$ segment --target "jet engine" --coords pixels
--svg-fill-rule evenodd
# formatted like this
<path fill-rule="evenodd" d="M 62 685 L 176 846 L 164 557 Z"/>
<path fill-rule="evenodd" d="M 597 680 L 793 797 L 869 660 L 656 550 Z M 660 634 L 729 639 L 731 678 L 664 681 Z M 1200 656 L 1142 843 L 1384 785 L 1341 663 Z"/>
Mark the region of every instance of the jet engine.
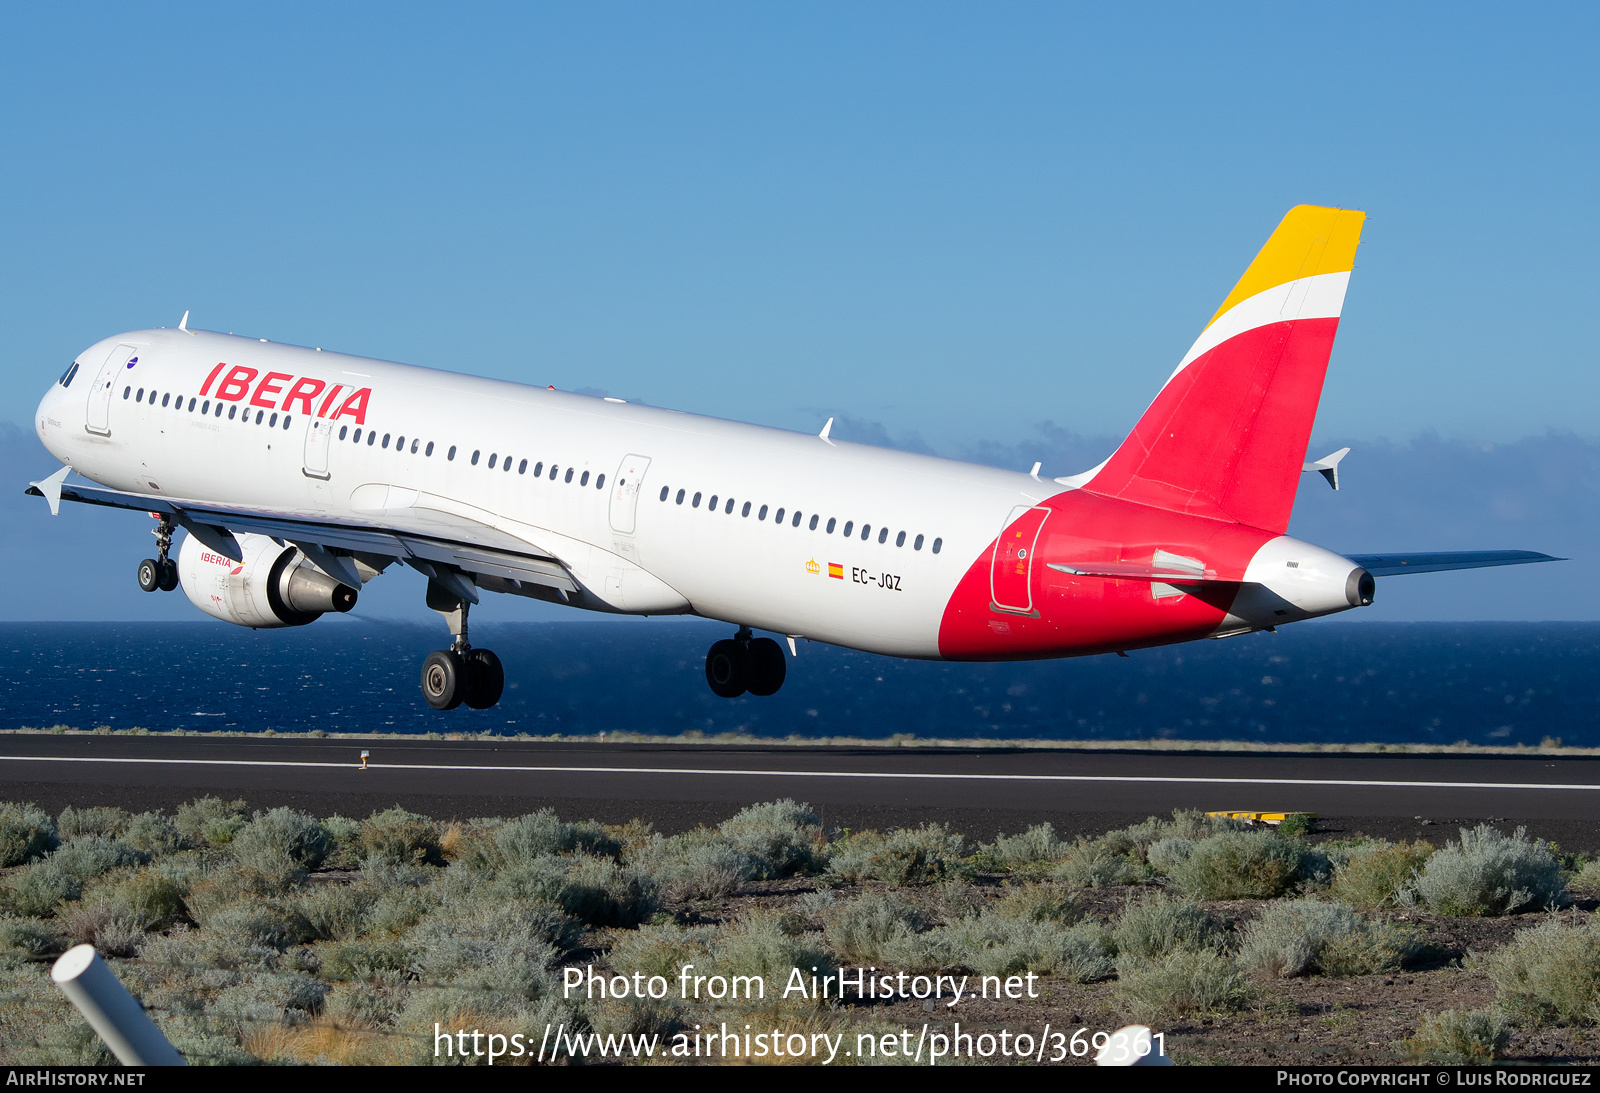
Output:
<path fill-rule="evenodd" d="M 315 569 L 296 547 L 282 545 L 269 536 L 250 533 L 234 533 L 244 558 L 237 562 L 211 550 L 192 535 L 185 538 L 178 556 L 179 580 L 186 595 L 199 609 L 223 621 L 253 628 L 273 628 L 308 624 L 326 612 L 348 612 L 356 603 L 358 591 Z"/>

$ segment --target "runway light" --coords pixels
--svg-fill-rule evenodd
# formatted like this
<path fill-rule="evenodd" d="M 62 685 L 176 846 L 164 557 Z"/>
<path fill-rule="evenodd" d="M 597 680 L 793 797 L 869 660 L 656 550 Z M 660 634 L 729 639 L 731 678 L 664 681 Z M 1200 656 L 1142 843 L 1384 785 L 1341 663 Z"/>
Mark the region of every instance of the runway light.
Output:
<path fill-rule="evenodd" d="M 361 765 L 360 769 L 364 770 L 368 769 L 368 762 L 370 754 L 369 750 L 362 750 L 360 754 Z"/>

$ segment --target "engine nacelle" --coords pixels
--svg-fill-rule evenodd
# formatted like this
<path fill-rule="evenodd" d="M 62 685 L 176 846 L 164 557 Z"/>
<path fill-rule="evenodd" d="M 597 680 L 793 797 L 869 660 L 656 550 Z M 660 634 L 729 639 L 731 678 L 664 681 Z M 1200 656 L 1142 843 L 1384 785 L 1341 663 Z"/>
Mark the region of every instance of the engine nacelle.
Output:
<path fill-rule="evenodd" d="M 178 555 L 179 583 L 190 600 L 205 613 L 227 622 L 253 628 L 270 628 L 303 625 L 330 611 L 347 612 L 356 604 L 357 591 L 314 568 L 295 547 L 281 545 L 269 536 L 250 533 L 234 533 L 244 558 L 239 563 L 217 554 L 193 536 L 186 536 Z"/>

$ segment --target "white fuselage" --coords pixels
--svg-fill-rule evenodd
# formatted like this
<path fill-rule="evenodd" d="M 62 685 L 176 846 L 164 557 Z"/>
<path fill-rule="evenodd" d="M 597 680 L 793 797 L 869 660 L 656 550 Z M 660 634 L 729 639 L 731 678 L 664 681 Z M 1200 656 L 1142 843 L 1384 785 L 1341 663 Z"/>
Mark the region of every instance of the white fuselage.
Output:
<path fill-rule="evenodd" d="M 562 562 L 582 587 L 578 606 L 640 614 L 687 613 L 897 656 L 938 657 L 940 619 L 958 583 L 1017 507 L 1036 504 L 1062 487 L 1024 474 L 520 384 L 206 332 L 147 330 L 108 339 L 83 352 L 71 387 L 54 386 L 39 407 L 37 432 L 51 452 L 83 476 L 118 490 L 168 499 L 274 511 L 538 551 Z"/>

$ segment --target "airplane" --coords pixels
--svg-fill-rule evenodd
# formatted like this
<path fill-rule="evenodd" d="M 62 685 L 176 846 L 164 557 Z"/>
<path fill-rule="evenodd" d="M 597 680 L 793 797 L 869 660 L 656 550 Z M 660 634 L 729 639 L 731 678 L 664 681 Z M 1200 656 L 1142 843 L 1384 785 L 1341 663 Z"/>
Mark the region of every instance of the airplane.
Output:
<path fill-rule="evenodd" d="M 453 644 L 426 656 L 420 686 L 434 709 L 494 707 L 505 684 L 500 659 L 469 641 L 468 614 L 486 591 L 518 595 L 605 613 L 705 616 L 737 628 L 706 654 L 706 683 L 722 698 L 777 693 L 789 670 L 781 637 L 794 657 L 801 638 L 899 657 L 988 662 L 1103 654 L 1259 631 L 1372 604 L 1377 576 L 1560 560 L 1527 550 L 1345 556 L 1285 535 L 1301 473 L 1317 470 L 1337 489 L 1340 452 L 1308 463 L 1306 451 L 1364 219 L 1361 211 L 1299 205 L 1285 216 L 1123 443 L 1101 465 L 1059 479 L 863 445 L 817 436 L 597 397 L 200 330 L 155 328 L 116 335 L 83 350 L 38 404 L 37 434 L 63 467 L 28 487 L 58 515 L 62 500 L 148 512 L 158 551 L 137 566 L 141 589 L 183 592 L 205 614 L 243 627 L 291 627 L 352 608 L 364 583 L 399 565 L 425 576 L 425 603 L 447 621 Z M 187 531 L 174 560 L 173 534 Z"/>

